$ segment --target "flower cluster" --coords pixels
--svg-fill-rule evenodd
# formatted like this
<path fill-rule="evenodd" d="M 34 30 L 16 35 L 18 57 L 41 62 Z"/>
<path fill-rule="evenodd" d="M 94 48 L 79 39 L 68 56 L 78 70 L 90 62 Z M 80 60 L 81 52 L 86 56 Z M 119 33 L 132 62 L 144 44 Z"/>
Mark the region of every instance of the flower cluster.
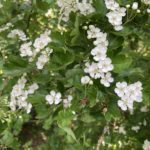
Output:
<path fill-rule="evenodd" d="M 11 30 L 11 31 L 8 35 L 7 37 L 10 38 L 14 39 L 15 37 L 16 39 L 16 35 L 21 41 L 27 41 L 27 38 L 25 34 L 22 30 L 18 29 L 13 29 L 15 30 Z"/>
<path fill-rule="evenodd" d="M 143 150 L 150 150 L 150 141 L 148 141 L 147 138 L 144 142 L 143 146 Z"/>
<path fill-rule="evenodd" d="M 113 67 L 111 59 L 108 57 L 107 56 L 107 49 L 108 43 L 107 38 L 107 34 L 102 32 L 101 31 L 100 29 L 90 24 L 89 29 L 87 32 L 88 36 L 88 39 L 95 39 L 93 43 L 95 46 L 91 51 L 91 55 L 92 55 L 95 62 L 90 63 L 88 62 L 85 64 L 86 68 L 85 67 L 84 72 L 89 74 L 91 78 L 97 79 L 101 78 L 100 83 L 107 87 L 111 86 L 110 85 L 110 82 L 111 84 L 114 80 L 111 76 L 110 70 L 111 72 L 113 69 Z M 82 79 L 83 81 L 83 78 Z"/>
<path fill-rule="evenodd" d="M 34 94 L 35 91 L 39 88 L 37 84 L 35 83 L 34 83 L 31 85 L 27 87 L 25 87 L 27 82 L 26 78 L 23 76 L 17 81 L 19 82 L 15 85 L 13 87 L 10 97 L 10 106 L 11 110 L 15 111 L 17 109 L 25 109 L 27 113 L 30 113 L 32 106 L 32 104 L 27 102 L 28 95 L 30 94 Z"/>
<path fill-rule="evenodd" d="M 150 0 L 140 0 L 145 4 L 150 4 Z"/>
<path fill-rule="evenodd" d="M 3 25 L 0 29 L 0 32 L 2 32 L 9 29 L 9 28 L 13 27 L 13 24 L 9 22 L 7 23 L 5 24 L 7 25 Z"/>
<path fill-rule="evenodd" d="M 78 0 L 76 6 L 77 4 L 77 8 L 82 15 L 87 15 L 94 12 L 95 10 L 93 6 L 92 5 L 92 1 L 90 0 L 82 0 L 81 2 Z"/>
<path fill-rule="evenodd" d="M 40 37 L 36 38 L 33 45 L 35 49 L 35 50 L 37 53 L 41 51 L 40 50 L 44 49 L 52 40 L 51 39 L 49 36 L 50 36 L 51 32 L 50 30 L 46 30 L 43 34 L 40 35 Z"/>
<path fill-rule="evenodd" d="M 38 58 L 37 62 L 36 63 L 37 69 L 43 69 L 44 65 L 49 61 L 49 58 L 50 54 L 54 51 L 52 49 L 46 48 L 46 50 L 42 52 L 42 53 Z"/>
<path fill-rule="evenodd" d="M 128 110 L 126 109 L 133 110 L 133 105 L 134 101 L 137 102 L 142 102 L 142 86 L 141 82 L 137 81 L 139 82 L 137 82 L 133 84 L 127 85 L 127 83 L 125 82 L 117 82 L 116 84 L 115 93 L 122 99 L 118 101 L 118 106 L 124 111 Z"/>
<path fill-rule="evenodd" d="M 126 14 L 126 8 L 122 7 L 120 7 L 118 3 L 113 0 L 105 0 L 105 3 L 108 10 L 109 8 L 110 12 L 109 11 L 106 15 L 108 18 L 109 22 L 113 25 L 115 30 L 118 31 L 123 29 L 122 23 L 122 19 Z"/>
<path fill-rule="evenodd" d="M 136 125 L 138 126 L 132 126 L 131 130 L 135 131 L 136 133 L 139 132 L 140 128 L 140 126 Z"/>
<path fill-rule="evenodd" d="M 73 98 L 70 94 L 67 98 L 64 98 L 63 100 L 62 95 L 60 92 L 56 92 L 52 90 L 52 91 L 49 92 L 51 93 L 45 96 L 46 101 L 51 105 L 54 104 L 56 105 L 60 103 L 61 102 L 63 102 L 64 107 L 66 108 L 71 106 L 71 102 Z"/>
<path fill-rule="evenodd" d="M 49 57 L 52 52 L 52 49 L 46 48 L 47 45 L 52 41 L 50 37 L 49 38 L 51 31 L 46 30 L 43 34 L 40 35 L 40 37 L 36 38 L 33 44 L 32 44 L 31 40 L 30 42 L 26 42 L 21 45 L 19 50 L 20 52 L 20 56 L 23 57 L 29 57 L 29 61 L 32 62 L 37 55 L 37 54 L 41 52 L 41 54 L 38 58 L 37 62 L 36 63 L 37 69 L 43 69 L 44 65 L 49 61 Z"/>
<path fill-rule="evenodd" d="M 61 10 L 60 12 L 61 14 L 60 20 L 61 19 L 66 22 L 69 20 L 69 16 L 71 12 L 75 12 L 79 11 L 81 14 L 86 15 L 87 15 L 94 12 L 95 10 L 93 6 L 92 5 L 92 1 L 90 0 L 81 0 L 83 1 L 76 0 L 78 1 L 72 0 L 57 0 L 57 4 L 59 8 L 60 6 Z"/>
<path fill-rule="evenodd" d="M 32 42 L 28 42 L 23 44 L 22 44 L 19 50 L 20 52 L 20 56 L 23 57 L 27 57 L 25 56 L 31 57 L 33 54 L 32 47 L 31 49 Z"/>
<path fill-rule="evenodd" d="M 63 104 L 64 108 L 67 108 L 71 106 L 71 102 L 73 98 L 71 95 L 68 95 L 67 98 L 63 99 Z"/>

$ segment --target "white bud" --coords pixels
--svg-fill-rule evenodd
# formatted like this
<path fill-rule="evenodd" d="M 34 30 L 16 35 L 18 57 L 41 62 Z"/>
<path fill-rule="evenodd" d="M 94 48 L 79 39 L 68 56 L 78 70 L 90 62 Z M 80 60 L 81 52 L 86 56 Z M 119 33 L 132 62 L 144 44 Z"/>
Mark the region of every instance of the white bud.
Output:
<path fill-rule="evenodd" d="M 138 9 L 138 3 L 136 2 L 135 1 L 132 5 L 132 9 L 134 10 Z"/>
<path fill-rule="evenodd" d="M 150 9 L 148 7 L 147 12 L 148 13 L 150 13 Z"/>
<path fill-rule="evenodd" d="M 137 13 L 140 13 L 141 12 L 138 8 L 137 11 Z"/>
<path fill-rule="evenodd" d="M 127 3 L 126 8 L 130 8 L 130 4 L 128 4 Z"/>

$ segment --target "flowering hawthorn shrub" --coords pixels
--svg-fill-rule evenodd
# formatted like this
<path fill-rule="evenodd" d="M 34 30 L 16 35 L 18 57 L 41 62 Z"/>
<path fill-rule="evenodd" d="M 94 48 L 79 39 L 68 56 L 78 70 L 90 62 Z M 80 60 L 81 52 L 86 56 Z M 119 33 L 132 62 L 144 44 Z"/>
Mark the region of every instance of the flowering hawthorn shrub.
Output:
<path fill-rule="evenodd" d="M 150 0 L 50 0 L 0 0 L 0 67 L 0 149 L 25 150 L 103 150 L 150 150 L 150 66 L 150 20 L 149 16 L 150 10 Z"/>

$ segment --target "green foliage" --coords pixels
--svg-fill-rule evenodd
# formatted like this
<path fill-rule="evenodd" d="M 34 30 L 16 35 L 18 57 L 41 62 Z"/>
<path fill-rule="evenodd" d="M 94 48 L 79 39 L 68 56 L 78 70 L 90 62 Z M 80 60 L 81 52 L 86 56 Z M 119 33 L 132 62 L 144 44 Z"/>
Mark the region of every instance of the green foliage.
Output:
<path fill-rule="evenodd" d="M 2 0 L 0 3 L 4 6 L 0 10 L 0 29 L 4 27 L 9 21 L 14 26 L 4 31 L 0 31 L 0 149 L 25 150 L 91 150 L 96 148 L 101 138 L 105 142 L 100 143 L 99 150 L 130 150 L 133 148 L 136 150 L 142 149 L 142 145 L 145 139 L 150 140 L 150 111 L 146 112 L 139 111 L 143 105 L 150 109 L 150 33 L 150 20 L 149 15 L 144 11 L 149 7 L 138 1 L 142 12 L 138 14 L 133 10 L 128 10 L 128 17 L 124 17 L 123 24 L 123 30 L 119 31 L 115 31 L 107 20 L 106 14 L 108 11 L 103 0 L 93 0 L 93 5 L 96 11 L 91 14 L 86 16 L 82 15 L 78 12 L 71 12 L 69 21 L 67 23 L 60 21 L 59 17 L 61 14 L 55 0 L 31 0 L 29 3 L 22 0 Z M 108 50 L 108 55 L 111 59 L 114 66 L 112 73 L 115 79 L 114 83 L 108 89 L 100 84 L 99 80 L 95 80 L 93 85 L 82 85 L 80 80 L 84 73 L 84 61 L 91 59 L 90 52 L 93 47 L 92 42 L 87 39 L 87 34 L 83 27 L 91 24 L 95 25 L 108 35 L 107 38 L 109 43 Z M 32 42 L 47 29 L 51 29 L 51 34 L 52 42 L 48 45 L 53 51 L 48 62 L 41 71 L 36 68 L 36 61 L 29 62 L 27 58 L 20 56 L 19 48 L 23 42 L 16 37 L 12 39 L 6 37 L 14 29 L 20 29 L 27 35 Z M 118 107 L 117 103 L 118 97 L 114 94 L 115 83 L 120 81 L 126 81 L 132 83 L 139 80 L 143 83 L 143 102 L 135 105 L 133 115 L 128 111 L 124 112 Z M 28 84 L 32 83 L 36 83 L 40 86 L 36 92 L 28 97 L 27 101 L 31 103 L 33 107 L 31 113 L 27 114 L 24 110 L 20 110 L 12 111 L 9 106 L 11 92 L 13 87 L 24 73 L 27 74 Z M 56 105 L 50 105 L 46 102 L 45 97 L 52 90 L 60 91 L 64 96 L 71 93 L 73 97 L 72 104 L 69 108 L 64 108 L 62 104 Z M 120 5 L 125 7 L 128 4 L 132 4 L 133 0 L 116 0 Z M 141 129 L 137 133 L 131 129 L 132 127 L 141 124 Z M 126 131 L 126 135 L 119 133 L 118 128 L 123 126 Z M 50 18 L 45 15 L 49 9 L 51 10 Z M 142 124 L 145 119 L 148 125 Z M 108 132 L 103 132 L 106 127 Z"/>

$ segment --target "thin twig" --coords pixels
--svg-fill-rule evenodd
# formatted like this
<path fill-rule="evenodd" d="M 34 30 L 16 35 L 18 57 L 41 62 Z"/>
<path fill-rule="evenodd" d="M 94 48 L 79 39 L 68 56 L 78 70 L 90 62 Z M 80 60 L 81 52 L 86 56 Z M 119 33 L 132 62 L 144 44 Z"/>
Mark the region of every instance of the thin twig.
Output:
<path fill-rule="evenodd" d="M 99 138 L 97 143 L 96 150 L 100 150 L 100 147 L 103 141 L 104 137 L 104 136 L 108 131 L 109 127 L 108 129 L 108 125 L 107 124 L 104 128 L 102 133 Z"/>

